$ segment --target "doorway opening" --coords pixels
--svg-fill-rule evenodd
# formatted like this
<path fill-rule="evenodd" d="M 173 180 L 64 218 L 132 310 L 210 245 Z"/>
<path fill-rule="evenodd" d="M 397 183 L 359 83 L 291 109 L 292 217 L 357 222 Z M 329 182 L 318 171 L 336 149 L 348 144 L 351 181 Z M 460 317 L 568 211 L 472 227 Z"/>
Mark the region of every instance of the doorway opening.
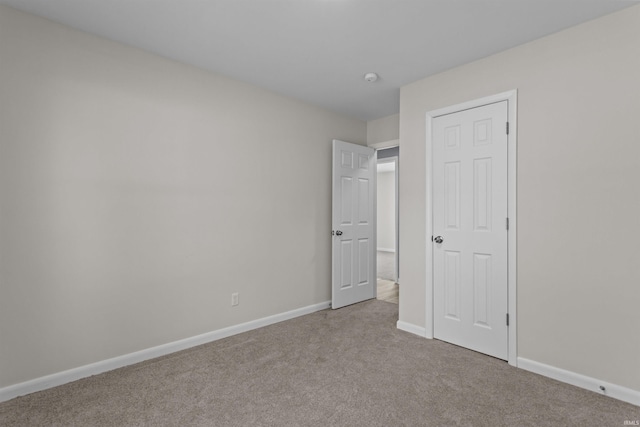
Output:
<path fill-rule="evenodd" d="M 377 150 L 377 223 L 376 227 L 377 243 L 377 299 L 397 304 L 399 300 L 399 276 L 398 199 L 398 174 L 399 146 Z"/>

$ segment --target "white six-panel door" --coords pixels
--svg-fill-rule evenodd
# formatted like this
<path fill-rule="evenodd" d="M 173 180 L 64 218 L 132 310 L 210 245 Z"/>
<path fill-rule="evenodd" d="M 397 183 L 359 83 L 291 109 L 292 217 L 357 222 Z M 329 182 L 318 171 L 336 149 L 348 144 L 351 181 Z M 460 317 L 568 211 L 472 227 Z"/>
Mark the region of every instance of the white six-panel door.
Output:
<path fill-rule="evenodd" d="M 507 102 L 503 101 L 438 117 L 433 120 L 433 229 L 434 337 L 502 359 L 508 359 L 508 334 L 507 319 L 508 297 L 507 264 L 508 260 L 507 241 Z"/>
<path fill-rule="evenodd" d="M 332 206 L 332 308 L 338 308 L 376 297 L 375 233 L 375 184 L 376 168 L 375 149 L 341 141 L 333 140 L 333 183 Z"/>

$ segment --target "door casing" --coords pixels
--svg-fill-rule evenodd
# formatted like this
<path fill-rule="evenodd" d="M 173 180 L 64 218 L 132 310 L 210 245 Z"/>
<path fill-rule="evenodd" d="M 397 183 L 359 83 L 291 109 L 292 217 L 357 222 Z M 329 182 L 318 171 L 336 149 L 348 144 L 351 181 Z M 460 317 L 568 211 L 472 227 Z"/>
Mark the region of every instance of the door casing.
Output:
<path fill-rule="evenodd" d="M 508 268 L 508 305 L 509 321 L 508 344 L 508 363 L 517 367 L 517 324 L 516 301 L 517 293 L 516 235 L 517 229 L 516 206 L 516 193 L 517 137 L 517 89 L 501 93 L 427 112 L 426 119 L 426 198 L 427 205 L 426 214 L 426 272 L 425 337 L 431 339 L 434 335 L 434 315 L 433 250 L 431 238 L 433 234 L 433 218 L 432 187 L 433 183 L 432 150 L 433 143 L 432 134 L 433 119 L 444 114 L 449 114 L 501 101 L 508 101 L 508 118 L 509 126 L 507 163 L 508 161 L 508 184 L 507 188 L 509 228 L 508 235 Z"/>

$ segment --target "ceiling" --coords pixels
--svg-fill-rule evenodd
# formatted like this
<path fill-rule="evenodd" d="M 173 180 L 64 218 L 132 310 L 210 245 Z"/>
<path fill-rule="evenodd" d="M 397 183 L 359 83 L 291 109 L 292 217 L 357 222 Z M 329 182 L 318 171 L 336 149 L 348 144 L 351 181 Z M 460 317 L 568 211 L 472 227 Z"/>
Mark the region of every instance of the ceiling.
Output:
<path fill-rule="evenodd" d="M 399 87 L 417 80 L 638 3 L 638 0 L 0 0 L 4 4 L 95 34 L 268 89 L 343 114 L 363 120 L 370 120 L 397 113 L 399 109 Z M 381 77 L 374 83 L 368 83 L 362 78 L 366 72 L 376 72 Z"/>

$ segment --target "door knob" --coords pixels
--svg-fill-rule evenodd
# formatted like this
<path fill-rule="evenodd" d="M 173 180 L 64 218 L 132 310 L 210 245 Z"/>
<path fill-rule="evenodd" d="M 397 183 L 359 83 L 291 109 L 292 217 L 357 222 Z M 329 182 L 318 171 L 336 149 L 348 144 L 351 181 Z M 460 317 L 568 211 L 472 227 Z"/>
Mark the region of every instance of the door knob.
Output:
<path fill-rule="evenodd" d="M 443 240 L 442 236 L 436 236 L 434 239 L 435 243 L 440 244 L 444 241 Z"/>
<path fill-rule="evenodd" d="M 342 231 L 338 230 L 337 229 L 336 234 L 337 236 L 341 236 L 343 233 Z"/>

